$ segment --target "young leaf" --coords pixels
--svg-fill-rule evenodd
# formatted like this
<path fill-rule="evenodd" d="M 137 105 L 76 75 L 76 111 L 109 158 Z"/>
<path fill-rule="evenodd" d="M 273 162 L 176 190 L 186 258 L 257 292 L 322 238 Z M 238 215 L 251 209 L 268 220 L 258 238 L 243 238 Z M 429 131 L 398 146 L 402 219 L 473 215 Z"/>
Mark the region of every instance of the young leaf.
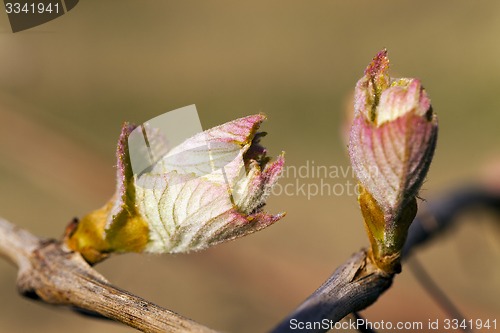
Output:
<path fill-rule="evenodd" d="M 285 214 L 270 215 L 261 211 L 283 167 L 284 161 L 283 154 L 271 163 L 266 151 L 259 142 L 264 133 L 256 133 L 265 116 L 260 114 L 238 119 L 197 134 L 170 150 L 152 165 L 150 169 L 138 174 L 134 173 L 131 166 L 127 139 L 135 127 L 129 124 L 123 126 L 117 149 L 117 192 L 104 207 L 85 216 L 66 236 L 66 243 L 72 249 L 80 252 L 90 262 L 98 262 L 113 252 L 129 252 L 177 253 L 198 250 L 255 232 L 281 219 Z"/>

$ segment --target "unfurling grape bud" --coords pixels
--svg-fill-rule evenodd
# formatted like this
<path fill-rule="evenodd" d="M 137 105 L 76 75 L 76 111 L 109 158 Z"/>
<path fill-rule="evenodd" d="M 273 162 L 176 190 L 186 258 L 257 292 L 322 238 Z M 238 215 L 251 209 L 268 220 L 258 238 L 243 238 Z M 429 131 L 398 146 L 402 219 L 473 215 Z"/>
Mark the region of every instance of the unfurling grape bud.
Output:
<path fill-rule="evenodd" d="M 401 249 L 404 244 L 409 227 L 417 212 L 416 197 L 429 169 L 436 143 L 438 129 L 437 118 L 432 109 L 430 100 L 419 80 L 406 78 L 393 79 L 388 76 L 389 61 L 386 50 L 382 50 L 375 57 L 366 69 L 363 77 L 357 82 L 355 90 L 355 114 L 350 133 L 349 152 L 352 166 L 361 186 L 359 201 L 370 240 L 372 258 L 377 266 L 388 273 L 394 273 L 400 270 L 399 260 Z"/>
<path fill-rule="evenodd" d="M 117 150 L 117 189 L 115 194 L 105 206 L 88 214 L 75 226 L 69 228 L 64 240 L 70 249 L 80 252 L 89 263 L 96 263 L 103 260 L 111 253 L 136 252 L 163 253 L 179 253 L 199 250 L 256 232 L 280 220 L 285 214 L 269 214 L 262 210 L 284 166 L 283 153 L 273 163 L 260 142 L 264 132 L 256 132 L 266 117 L 262 113 L 232 121 L 196 134 L 181 143 L 157 160 L 145 171 L 140 174 L 134 174 L 128 140 L 136 127 L 127 123 L 123 127 Z M 151 134 L 148 143 L 156 142 Z M 155 148 L 160 152 L 161 145 Z"/>

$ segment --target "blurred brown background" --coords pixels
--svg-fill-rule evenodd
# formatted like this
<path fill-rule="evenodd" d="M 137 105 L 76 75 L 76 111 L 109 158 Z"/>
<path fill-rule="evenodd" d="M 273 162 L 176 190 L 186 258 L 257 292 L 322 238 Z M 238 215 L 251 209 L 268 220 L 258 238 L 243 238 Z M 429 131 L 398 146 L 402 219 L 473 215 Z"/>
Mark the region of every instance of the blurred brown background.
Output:
<path fill-rule="evenodd" d="M 303 1 L 138 1 L 83 1 L 67 14 L 58 19 L 28 31 L 12 34 L 6 15 L 0 14 L 0 215 L 42 237 L 60 237 L 67 222 L 103 204 L 114 190 L 114 150 L 122 121 L 140 122 L 182 106 L 196 103 L 204 129 L 249 114 L 264 112 L 269 118 L 263 129 L 270 133 L 263 141 L 273 156 L 285 149 L 288 166 L 300 166 L 311 160 L 317 165 L 349 167 L 341 130 L 345 102 L 370 59 L 383 47 L 388 47 L 393 76 L 420 77 L 429 93 L 440 122 L 440 134 L 435 159 L 421 194 L 426 200 L 468 181 L 476 181 L 483 165 L 499 153 L 500 133 L 500 2 L 488 1 Z M 195 254 L 154 256 L 132 255 L 115 256 L 97 267 L 112 283 L 209 326 L 227 332 L 263 332 L 274 325 L 326 279 L 330 273 L 352 253 L 367 244 L 355 196 L 273 196 L 267 208 L 269 212 L 287 211 L 287 218 L 263 232 Z M 470 318 L 492 319 L 500 313 L 499 231 L 488 216 L 477 214 L 468 217 L 468 222 L 416 254 L 458 307 Z M 117 324 L 83 318 L 64 309 L 53 308 L 20 298 L 15 289 L 16 269 L 0 259 L 0 332 L 129 332 L 133 330 Z M 372 321 L 424 320 L 446 317 L 406 269 L 395 281 L 393 288 L 364 314 Z M 354 180 L 350 177 L 327 180 L 333 184 Z M 318 179 L 304 179 L 312 184 Z"/>

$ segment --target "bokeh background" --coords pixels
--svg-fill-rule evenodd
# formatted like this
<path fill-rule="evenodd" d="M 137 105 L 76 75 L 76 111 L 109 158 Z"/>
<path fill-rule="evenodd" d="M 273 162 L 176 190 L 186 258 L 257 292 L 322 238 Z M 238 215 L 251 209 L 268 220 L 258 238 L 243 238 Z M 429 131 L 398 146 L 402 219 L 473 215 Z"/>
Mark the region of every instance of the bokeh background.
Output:
<path fill-rule="evenodd" d="M 500 145 L 500 2 L 490 1 L 257 1 L 83 1 L 64 16 L 36 28 L 13 35 L 6 15 L 0 13 L 0 215 L 42 237 L 60 237 L 67 222 L 103 204 L 114 191 L 115 146 L 122 121 L 142 122 L 170 110 L 196 103 L 204 129 L 252 113 L 265 112 L 269 119 L 262 128 L 270 133 L 263 141 L 273 156 L 285 150 L 288 165 L 298 167 L 308 162 L 345 169 L 349 166 L 341 130 L 346 108 L 355 83 L 372 57 L 383 47 L 388 47 L 393 76 L 420 77 L 431 97 L 441 125 L 436 156 L 420 196 L 430 200 L 467 183 L 484 181 L 483 169 L 488 167 L 491 186 Z M 368 244 L 354 195 L 316 195 L 309 199 L 300 195 L 275 195 L 266 207 L 269 212 L 287 211 L 286 218 L 263 232 L 195 254 L 153 256 L 129 254 L 114 257 L 96 267 L 114 284 L 211 327 L 226 332 L 265 332 L 292 310 L 354 252 Z M 478 211 L 464 218 L 467 222 L 417 252 L 417 256 L 454 302 L 469 318 L 500 319 L 500 257 L 498 221 Z M 0 332 L 130 332 L 134 330 L 117 324 L 84 318 L 64 309 L 43 305 L 18 297 L 15 286 L 16 269 L 0 259 Z M 426 321 L 446 318 L 407 269 L 397 277 L 392 288 L 363 314 L 372 321 Z M 350 175 L 328 180 L 331 184 L 355 182 Z M 319 179 L 308 178 L 300 181 L 313 184 Z"/>

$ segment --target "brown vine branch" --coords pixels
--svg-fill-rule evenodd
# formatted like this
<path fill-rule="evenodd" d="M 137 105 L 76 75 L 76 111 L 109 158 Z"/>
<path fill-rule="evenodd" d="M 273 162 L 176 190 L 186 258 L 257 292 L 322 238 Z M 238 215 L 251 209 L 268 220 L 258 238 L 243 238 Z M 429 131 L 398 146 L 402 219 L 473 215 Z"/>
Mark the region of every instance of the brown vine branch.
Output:
<path fill-rule="evenodd" d="M 431 201 L 426 204 L 426 211 L 418 215 L 411 224 L 406 242 L 402 252 L 402 257 L 405 258 L 409 256 L 413 250 L 435 238 L 445 231 L 456 222 L 458 216 L 465 212 L 476 208 L 488 210 L 500 215 L 500 193 L 490 189 L 486 189 L 475 186 L 469 186 L 451 191 L 441 198 Z"/>
<path fill-rule="evenodd" d="M 39 300 L 49 304 L 70 306 L 104 316 L 145 332 L 216 332 L 193 321 L 113 286 L 100 274 L 95 270 L 77 253 L 68 251 L 58 242 L 52 240 L 44 241 L 0 218 L 0 254 L 5 257 L 19 268 L 17 286 L 20 293 L 25 296 Z"/>
<path fill-rule="evenodd" d="M 328 325 L 320 325 L 316 328 L 305 327 L 301 329 L 298 323 L 323 323 L 325 319 L 333 324 L 350 313 L 361 310 L 370 304 L 374 303 L 381 294 L 390 287 L 392 280 L 392 276 L 388 276 L 384 274 L 376 268 L 371 266 L 367 258 L 367 253 L 363 250 L 352 256 L 330 276 L 331 277 L 310 296 L 294 311 L 273 330 L 272 333 L 291 332 L 326 332 Z"/>

